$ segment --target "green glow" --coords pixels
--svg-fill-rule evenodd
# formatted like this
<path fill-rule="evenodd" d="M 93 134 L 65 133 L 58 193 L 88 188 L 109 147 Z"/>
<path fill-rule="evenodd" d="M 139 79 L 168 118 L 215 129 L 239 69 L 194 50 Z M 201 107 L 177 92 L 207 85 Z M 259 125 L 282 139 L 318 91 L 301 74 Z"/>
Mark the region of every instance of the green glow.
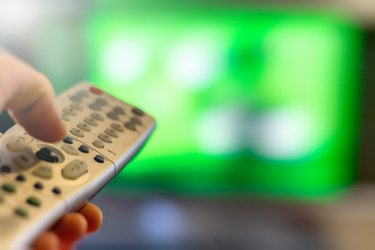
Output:
<path fill-rule="evenodd" d="M 218 193 L 243 192 L 270 193 L 275 195 L 308 196 L 327 194 L 351 183 L 354 177 L 354 160 L 356 146 L 357 110 L 360 33 L 354 25 L 337 15 L 301 10 L 297 11 L 202 8 L 183 8 L 173 7 L 156 10 L 134 6 L 120 10 L 100 9 L 88 22 L 87 38 L 89 42 L 90 70 L 91 79 L 101 87 L 119 98 L 139 106 L 154 116 L 158 123 L 155 135 L 140 156 L 124 171 L 125 175 L 120 177 L 118 184 L 130 188 L 164 187 L 172 190 L 198 193 Z M 233 144 L 227 151 L 204 150 L 211 144 L 203 144 L 199 137 L 201 121 L 218 110 L 226 110 L 229 106 L 241 114 L 229 119 L 239 119 L 231 123 L 221 122 L 207 138 L 218 139 L 225 149 L 225 140 Z M 267 135 L 266 126 L 259 126 L 258 130 L 250 132 L 258 122 L 273 120 L 272 114 L 281 114 L 280 119 L 270 125 L 275 135 L 275 139 L 264 139 Z M 296 137 L 287 145 L 283 140 L 284 132 Z M 229 137 L 217 135 L 226 128 L 230 129 Z M 255 148 L 263 146 L 267 154 Z M 282 118 L 284 113 L 290 114 L 289 118 Z"/>

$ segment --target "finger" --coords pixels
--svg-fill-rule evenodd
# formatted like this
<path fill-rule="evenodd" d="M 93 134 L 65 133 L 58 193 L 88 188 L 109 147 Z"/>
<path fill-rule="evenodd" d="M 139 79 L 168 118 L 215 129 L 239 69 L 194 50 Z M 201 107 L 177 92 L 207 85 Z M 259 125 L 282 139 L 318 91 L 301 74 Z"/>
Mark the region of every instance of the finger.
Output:
<path fill-rule="evenodd" d="M 71 244 L 77 241 L 82 238 L 86 234 L 87 230 L 87 222 L 85 218 L 82 214 L 78 213 L 71 213 L 64 216 L 52 229 L 52 231 L 56 233 L 59 238 L 61 242 Z"/>
<path fill-rule="evenodd" d="M 45 232 L 35 241 L 33 246 L 32 249 L 35 250 L 58 250 L 59 248 L 59 242 L 58 238 L 56 234 L 52 232 Z"/>
<path fill-rule="evenodd" d="M 82 208 L 77 212 L 81 213 L 84 216 L 88 224 L 87 233 L 91 233 L 97 231 L 100 227 L 102 223 L 103 219 L 103 217 L 101 209 L 97 206 L 91 203 L 88 203 Z"/>
<path fill-rule="evenodd" d="M 25 128 L 28 133 L 37 138 L 42 140 L 51 142 L 59 140 L 65 136 L 66 132 L 65 128 L 55 107 L 53 90 L 51 85 L 47 78 L 29 66 L 3 51 L 0 51 L 0 63 L 1 67 L 0 76 L 0 91 L 1 95 L 0 102 L 0 109 L 9 109 L 16 120 Z"/>

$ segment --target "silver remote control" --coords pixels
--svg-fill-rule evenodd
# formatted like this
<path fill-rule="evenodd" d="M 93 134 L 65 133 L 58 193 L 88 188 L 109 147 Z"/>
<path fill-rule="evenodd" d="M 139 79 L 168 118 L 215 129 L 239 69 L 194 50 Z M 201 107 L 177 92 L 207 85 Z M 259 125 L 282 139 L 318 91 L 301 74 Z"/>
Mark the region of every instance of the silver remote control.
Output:
<path fill-rule="evenodd" d="M 155 120 L 150 116 L 139 109 L 117 99 L 97 88 L 87 83 L 81 83 L 56 98 L 57 106 L 68 129 L 69 133 L 64 140 L 56 143 L 47 143 L 36 139 L 27 134 L 23 128 L 17 124 L 4 133 L 0 140 L 0 250 L 20 250 L 29 249 L 33 241 L 39 234 L 53 225 L 62 215 L 78 209 L 91 198 L 117 174 L 133 157 L 145 142 L 152 132 L 155 126 Z"/>

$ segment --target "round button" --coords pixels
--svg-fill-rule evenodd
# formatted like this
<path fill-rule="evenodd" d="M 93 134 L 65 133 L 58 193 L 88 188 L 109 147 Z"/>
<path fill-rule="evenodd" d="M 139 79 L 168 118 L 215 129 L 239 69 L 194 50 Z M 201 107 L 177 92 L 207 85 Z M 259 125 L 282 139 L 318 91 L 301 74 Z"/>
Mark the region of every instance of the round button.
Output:
<path fill-rule="evenodd" d="M 124 132 L 124 130 L 122 126 L 121 125 L 121 124 L 116 123 L 112 123 L 111 126 L 111 128 L 119 132 Z"/>
<path fill-rule="evenodd" d="M 58 187 L 54 187 L 52 190 L 53 193 L 57 195 L 60 195 L 62 192 L 60 188 Z"/>
<path fill-rule="evenodd" d="M 98 98 L 98 100 L 97 98 L 95 102 L 100 105 L 105 106 L 109 103 L 104 99 L 102 98 Z"/>
<path fill-rule="evenodd" d="M 36 182 L 34 185 L 35 190 L 36 189 L 41 190 L 45 187 L 44 186 L 41 182 Z"/>
<path fill-rule="evenodd" d="M 104 157 L 100 155 L 96 155 L 94 158 L 95 161 L 99 163 L 104 163 L 105 161 Z"/>
<path fill-rule="evenodd" d="M 92 126 L 97 126 L 98 125 L 96 121 L 94 119 L 90 117 L 91 118 L 86 118 L 85 117 L 84 122 Z"/>
<path fill-rule="evenodd" d="M 91 132 L 91 130 L 90 126 L 85 123 L 82 123 L 82 122 L 78 124 L 77 127 L 87 132 Z"/>
<path fill-rule="evenodd" d="M 119 120 L 118 113 L 117 113 L 113 111 L 109 111 L 111 112 L 107 113 L 107 117 L 113 120 Z"/>
<path fill-rule="evenodd" d="M 139 109 L 134 107 L 132 110 L 133 113 L 139 116 L 143 116 L 144 114 L 144 112 L 143 111 Z"/>
<path fill-rule="evenodd" d="M 26 181 L 26 177 L 23 175 L 17 175 L 16 178 L 17 181 L 22 182 Z"/>
<path fill-rule="evenodd" d="M 10 173 L 12 169 L 11 166 L 7 165 L 4 165 L 0 167 L 0 171 L 3 173 Z"/>
<path fill-rule="evenodd" d="M 70 116 L 66 114 L 63 114 L 62 117 L 63 120 L 66 121 L 70 121 Z"/>
<path fill-rule="evenodd" d="M 130 120 L 130 122 L 134 123 L 138 125 L 142 125 L 143 124 L 140 118 L 136 117 L 132 117 Z"/>
<path fill-rule="evenodd" d="M 136 124 L 132 122 L 128 121 L 130 122 L 127 122 L 123 125 L 128 129 L 134 131 L 136 131 Z"/>
<path fill-rule="evenodd" d="M 36 157 L 40 160 L 41 160 L 52 163 L 56 163 L 60 160 L 58 155 L 55 151 L 48 147 L 43 147 L 38 151 L 36 153 Z"/>
<path fill-rule="evenodd" d="M 63 142 L 69 144 L 73 144 L 73 139 L 72 138 L 67 136 L 67 138 L 66 136 L 63 140 Z"/>
<path fill-rule="evenodd" d="M 84 133 L 79 129 L 75 128 L 72 128 L 70 131 L 70 133 L 78 137 L 84 137 Z"/>
<path fill-rule="evenodd" d="M 71 96 L 70 99 L 71 101 L 76 102 L 81 102 L 82 101 L 82 97 L 76 94 L 76 95 Z"/>
<path fill-rule="evenodd" d="M 104 92 L 100 89 L 96 87 L 91 87 L 90 90 L 91 93 L 99 95 L 103 93 Z"/>
<path fill-rule="evenodd" d="M 102 107 L 102 106 L 97 103 L 91 103 L 90 105 L 89 103 L 89 108 L 93 109 L 91 110 L 100 111 Z"/>
<path fill-rule="evenodd" d="M 69 115 L 76 116 L 77 114 L 76 110 L 73 109 L 73 108 L 67 107 L 69 108 L 64 108 L 63 111 L 64 112 Z"/>
<path fill-rule="evenodd" d="M 29 216 L 27 210 L 24 209 L 20 207 L 18 207 L 14 209 L 14 213 L 18 216 L 23 218 L 27 218 Z"/>
<path fill-rule="evenodd" d="M 6 192 L 8 193 L 12 193 L 16 192 L 16 188 L 13 184 L 9 183 L 6 183 L 2 185 L 2 189 Z"/>
<path fill-rule="evenodd" d="M 92 118 L 98 121 L 104 121 L 104 119 L 102 115 L 98 113 L 94 113 L 90 115 Z"/>
<path fill-rule="evenodd" d="M 100 133 L 102 134 L 99 134 L 98 138 L 103 141 L 107 143 L 112 143 L 112 139 L 106 134 Z"/>
<path fill-rule="evenodd" d="M 118 136 L 117 132 L 114 130 L 109 128 L 108 127 L 105 131 L 106 134 L 112 136 L 112 137 L 117 138 Z"/>
<path fill-rule="evenodd" d="M 88 147 L 85 145 L 81 145 L 79 148 L 79 150 L 83 153 L 89 153 L 89 147 Z"/>
<path fill-rule="evenodd" d="M 40 207 L 41 205 L 41 203 L 39 199 L 35 197 L 30 197 L 25 201 L 30 205 L 36 207 Z"/>
<path fill-rule="evenodd" d="M 92 144 L 96 147 L 99 148 L 104 148 L 104 143 L 103 142 L 99 140 L 95 140 Z"/>
<path fill-rule="evenodd" d="M 125 110 L 123 108 L 119 107 L 115 107 L 113 110 L 113 112 L 117 113 L 121 115 L 125 115 Z"/>

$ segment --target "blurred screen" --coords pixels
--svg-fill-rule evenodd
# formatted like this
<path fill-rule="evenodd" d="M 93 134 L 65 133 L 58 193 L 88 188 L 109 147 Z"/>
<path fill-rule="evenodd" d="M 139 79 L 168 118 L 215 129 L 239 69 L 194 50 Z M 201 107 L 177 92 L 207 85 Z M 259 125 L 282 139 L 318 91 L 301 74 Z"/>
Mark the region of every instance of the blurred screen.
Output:
<path fill-rule="evenodd" d="M 90 9 L 86 28 L 88 77 L 100 87 L 119 98 L 134 104 L 153 115 L 157 121 L 157 128 L 152 138 L 139 157 L 126 168 L 115 182 L 115 186 L 129 190 L 165 190 L 193 194 L 225 194 L 254 193 L 287 196 L 312 197 L 329 194 L 349 185 L 354 179 L 359 89 L 358 78 L 360 43 L 360 30 L 349 20 L 337 14 L 307 10 L 291 10 L 191 4 L 155 6 L 127 1 L 133 4 L 113 5 L 100 1 Z"/>

